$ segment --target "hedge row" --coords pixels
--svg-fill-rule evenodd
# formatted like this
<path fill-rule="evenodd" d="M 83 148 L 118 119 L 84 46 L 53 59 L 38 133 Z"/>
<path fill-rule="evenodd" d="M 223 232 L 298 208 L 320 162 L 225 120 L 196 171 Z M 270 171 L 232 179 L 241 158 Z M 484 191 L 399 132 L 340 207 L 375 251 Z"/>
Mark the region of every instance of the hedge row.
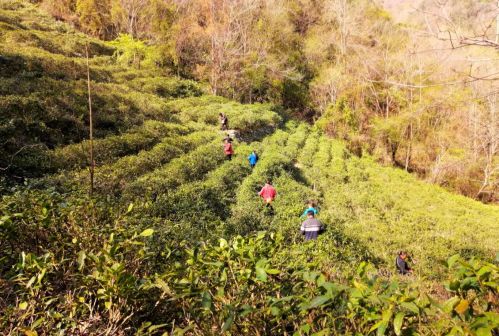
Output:
<path fill-rule="evenodd" d="M 167 163 L 173 159 L 191 151 L 203 144 L 214 139 L 215 136 L 213 131 L 196 131 L 186 135 L 173 136 L 165 138 L 149 150 L 143 150 L 136 154 L 129 155 L 121 158 L 115 162 L 96 167 L 94 181 L 95 190 L 102 195 L 113 195 L 119 197 L 124 189 L 131 183 L 139 177 Z M 65 171 L 61 174 L 55 176 L 53 175 L 44 179 L 48 184 L 65 185 L 69 187 L 73 185 L 80 189 L 86 190 L 88 187 L 88 178 L 89 174 L 88 169 L 83 169 L 72 171 Z"/>
<path fill-rule="evenodd" d="M 276 132 L 275 137 L 280 137 L 271 145 L 267 147 L 259 162 L 252 173 L 242 184 L 237 193 L 237 202 L 232 208 L 232 215 L 228 223 L 226 230 L 226 234 L 230 235 L 239 234 L 244 234 L 266 228 L 271 219 L 257 194 L 260 189 L 265 183 L 266 179 L 277 180 L 278 177 L 293 169 L 293 162 L 306 138 L 308 130 L 306 126 L 301 125 L 290 135 L 284 132 Z M 278 193 L 276 204 L 280 202 L 279 190 L 281 186 L 278 184 L 273 184 Z"/>
<path fill-rule="evenodd" d="M 305 146 L 300 157 L 305 161 L 298 161 L 300 170 L 304 178 L 301 183 L 295 179 L 288 178 L 283 183 L 286 187 L 287 201 L 282 203 L 287 204 L 288 209 L 277 209 L 274 222 L 275 230 L 279 230 L 291 245 L 282 254 L 282 258 L 287 258 L 291 255 L 295 260 L 311 261 L 324 272 L 330 275 L 335 276 L 346 269 L 350 269 L 351 265 L 364 261 L 377 262 L 367 247 L 355 239 L 346 235 L 342 224 L 331 210 L 332 206 L 329 199 L 324 197 L 332 187 L 332 183 L 338 183 L 331 175 L 331 166 L 332 154 L 335 150 L 331 140 L 316 133 L 309 136 L 317 140 L 315 150 L 312 154 Z M 305 202 L 310 198 L 318 201 L 319 213 L 317 217 L 325 227 L 325 231 L 315 243 L 309 244 L 303 244 L 303 238 L 299 236 L 300 223 L 306 218 L 299 218 L 306 206 Z"/>
<path fill-rule="evenodd" d="M 167 164 L 149 173 L 144 175 L 126 187 L 124 193 L 127 199 L 146 196 L 159 195 L 163 194 L 174 188 L 178 188 L 181 184 L 203 178 L 205 174 L 220 164 L 224 158 L 222 147 L 222 143 L 220 139 L 216 139 L 210 143 L 200 146 L 193 151 L 174 159 Z"/>
<path fill-rule="evenodd" d="M 212 125 L 217 125 L 219 113 L 224 113 L 228 118 L 230 128 L 239 130 L 241 133 L 245 134 L 261 130 L 267 128 L 276 128 L 282 121 L 278 114 L 270 110 L 270 105 L 260 104 L 255 104 L 245 105 L 233 102 L 215 103 L 203 106 L 196 106 L 183 109 L 178 118 L 183 121 L 187 121 L 192 120 L 201 122 Z"/>
<path fill-rule="evenodd" d="M 241 144 L 235 147 L 236 154 L 231 161 L 226 161 L 217 168 L 209 172 L 204 179 L 184 184 L 159 196 L 149 210 L 150 216 L 168 219 L 158 229 L 158 235 L 165 235 L 165 240 L 174 241 L 188 240 L 193 242 L 201 240 L 207 241 L 223 235 L 224 222 L 230 215 L 230 207 L 236 200 L 236 192 L 241 183 L 251 172 L 247 158 L 252 149 L 260 150 L 260 143 L 252 143 L 251 145 Z"/>
<path fill-rule="evenodd" d="M 94 158 L 96 166 L 111 162 L 122 156 L 138 153 L 139 151 L 149 149 L 164 137 L 177 136 L 184 135 L 190 132 L 189 128 L 175 124 L 149 120 L 145 122 L 142 126 L 137 127 L 129 132 L 124 134 L 94 140 Z M 82 168 L 89 165 L 89 156 L 90 142 L 87 140 L 78 144 L 70 145 L 54 150 L 52 154 L 53 162 L 53 168 L 60 169 Z"/>

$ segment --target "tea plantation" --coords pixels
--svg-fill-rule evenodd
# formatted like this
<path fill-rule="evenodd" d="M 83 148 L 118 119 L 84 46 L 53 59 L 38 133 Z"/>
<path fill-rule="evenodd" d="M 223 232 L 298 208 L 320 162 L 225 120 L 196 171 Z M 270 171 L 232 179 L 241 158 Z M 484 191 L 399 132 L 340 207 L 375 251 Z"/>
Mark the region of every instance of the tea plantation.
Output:
<path fill-rule="evenodd" d="M 0 335 L 467 335 L 499 335 L 499 209 L 451 193 L 421 181 L 403 171 L 378 165 L 370 156 L 355 157 L 340 140 L 328 138 L 315 127 L 292 119 L 273 106 L 262 104 L 245 105 L 207 94 L 201 84 L 156 71 L 126 67 L 116 60 L 114 45 L 86 37 L 64 24 L 53 21 L 35 6 L 21 1 L 1 1 L 0 6 L 0 154 L 2 158 L 0 214 Z M 89 159 L 85 43 L 89 41 L 90 61 L 95 117 L 95 192 L 89 196 Z M 301 215 L 309 199 L 318 200 L 319 218 L 327 228 L 317 241 L 304 242 L 300 234 Z M 222 111 L 240 136 L 234 141 L 235 155 L 231 161 L 224 160 L 218 115 Z M 414 275 L 402 276 L 395 273 L 395 258 L 398 250 L 407 250 L 413 258 Z M 264 207 L 257 193 L 269 177 L 278 191 L 273 213 Z M 251 169 L 246 158 L 255 149 L 260 157 L 255 169 Z"/>

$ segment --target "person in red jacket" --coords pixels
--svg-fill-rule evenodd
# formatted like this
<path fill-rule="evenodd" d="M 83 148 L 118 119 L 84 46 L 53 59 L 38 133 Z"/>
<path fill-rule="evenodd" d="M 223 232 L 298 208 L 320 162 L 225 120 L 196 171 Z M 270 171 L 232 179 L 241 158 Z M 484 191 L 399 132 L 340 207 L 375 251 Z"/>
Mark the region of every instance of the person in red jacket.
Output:
<path fill-rule="evenodd" d="M 272 205 L 271 204 L 275 198 L 277 194 L 276 189 L 273 187 L 270 179 L 268 179 L 266 184 L 264 186 L 259 193 L 259 195 L 265 202 L 267 207 L 271 209 L 272 209 Z"/>
<path fill-rule="evenodd" d="M 225 139 L 223 148 L 226 159 L 230 161 L 234 152 L 233 147 L 231 142 L 226 139 Z"/>

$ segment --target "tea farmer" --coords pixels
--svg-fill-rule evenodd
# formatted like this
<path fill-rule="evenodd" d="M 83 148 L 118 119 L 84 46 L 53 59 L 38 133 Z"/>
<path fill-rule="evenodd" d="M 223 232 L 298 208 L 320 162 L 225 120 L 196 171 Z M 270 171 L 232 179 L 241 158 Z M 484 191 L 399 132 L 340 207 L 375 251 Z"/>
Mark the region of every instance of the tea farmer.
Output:
<path fill-rule="evenodd" d="M 259 158 L 255 151 L 253 150 L 251 154 L 248 156 L 248 160 L 251 168 L 253 169 L 255 166 Z"/>
<path fill-rule="evenodd" d="M 223 113 L 219 113 L 219 118 L 221 125 L 221 129 L 223 130 L 227 130 L 229 128 L 228 124 L 228 120 L 227 116 Z"/>
<path fill-rule="evenodd" d="M 308 212 L 311 211 L 315 214 L 314 215 L 315 217 L 318 213 L 318 210 L 316 205 L 314 201 L 310 200 L 309 202 L 308 200 L 308 208 L 304 210 L 304 211 L 300 217 L 302 218 L 307 217 Z"/>
<path fill-rule="evenodd" d="M 305 236 L 305 240 L 313 240 L 317 239 L 318 235 L 323 231 L 323 227 L 321 222 L 315 218 L 315 214 L 313 210 L 309 210 L 307 213 L 307 219 L 302 223 L 301 228 L 301 233 Z"/>
<path fill-rule="evenodd" d="M 225 139 L 223 148 L 226 159 L 230 161 L 232 158 L 233 153 L 234 155 L 234 150 L 232 144 L 229 140 Z"/>
<path fill-rule="evenodd" d="M 400 251 L 396 259 L 396 267 L 399 273 L 403 275 L 406 275 L 412 273 L 413 271 L 409 266 L 407 262 L 408 256 L 408 254 L 404 251 Z"/>
<path fill-rule="evenodd" d="M 276 189 L 273 187 L 270 179 L 268 179 L 266 184 L 264 186 L 259 193 L 259 196 L 263 199 L 265 203 L 267 208 L 271 208 L 272 210 L 272 206 L 271 204 L 275 198 L 277 194 Z"/>

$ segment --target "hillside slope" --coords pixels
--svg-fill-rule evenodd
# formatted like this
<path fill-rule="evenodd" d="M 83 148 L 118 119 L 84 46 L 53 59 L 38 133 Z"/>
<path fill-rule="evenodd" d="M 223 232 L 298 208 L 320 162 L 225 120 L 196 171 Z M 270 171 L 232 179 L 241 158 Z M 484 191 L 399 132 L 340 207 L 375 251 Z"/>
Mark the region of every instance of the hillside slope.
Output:
<path fill-rule="evenodd" d="M 33 5 L 26 3 L 6 1 L 0 10 L 0 54 L 0 107 L 2 143 L 0 153 L 6 159 L 2 166 L 2 172 L 11 175 L 21 175 L 35 176 L 57 167 L 51 167 L 50 150 L 56 147 L 77 143 L 88 137 L 88 119 L 85 47 L 87 43 L 91 57 L 90 75 L 92 80 L 95 132 L 97 137 L 126 133 L 131 128 L 141 125 L 145 120 L 172 121 L 172 114 L 164 107 L 169 98 L 202 94 L 197 83 L 156 75 L 152 71 L 134 69 L 117 63 L 113 57 L 115 47 L 77 33 L 65 24 L 55 22 Z M 148 148 L 152 143 L 148 143 L 139 148 Z"/>
<path fill-rule="evenodd" d="M 0 10 L 1 62 L 0 116 L 2 123 L 2 157 L 9 159 L 4 175 L 9 180 L 32 175 L 24 185 L 9 184 L 0 202 L 0 334 L 141 335 L 246 335 L 463 334 L 492 335 L 499 326 L 498 302 L 499 276 L 496 255 L 499 251 L 499 210 L 419 181 L 404 171 L 379 166 L 370 156 L 355 157 L 341 141 L 328 138 L 315 126 L 288 120 L 267 104 L 244 105 L 222 98 L 204 94 L 201 85 L 146 68 L 138 69 L 118 63 L 111 45 L 90 39 L 96 122 L 95 158 L 95 193 L 89 198 L 85 65 L 80 53 L 88 38 L 44 16 L 34 5 L 10 6 L 8 1 Z M 317 242 L 303 242 L 299 229 L 306 199 L 319 201 L 319 218 L 327 228 Z M 232 160 L 225 160 L 221 146 L 225 133 L 217 130 L 219 112 L 224 112 L 240 135 L 234 142 L 236 154 Z M 418 262 L 412 277 L 397 276 L 393 266 L 397 250 L 406 249 Z M 271 179 L 278 192 L 273 213 L 265 209 L 257 193 L 266 179 Z M 260 156 L 255 169 L 248 167 L 247 156 L 254 149 Z M 469 256 L 483 259 L 466 261 Z"/>

